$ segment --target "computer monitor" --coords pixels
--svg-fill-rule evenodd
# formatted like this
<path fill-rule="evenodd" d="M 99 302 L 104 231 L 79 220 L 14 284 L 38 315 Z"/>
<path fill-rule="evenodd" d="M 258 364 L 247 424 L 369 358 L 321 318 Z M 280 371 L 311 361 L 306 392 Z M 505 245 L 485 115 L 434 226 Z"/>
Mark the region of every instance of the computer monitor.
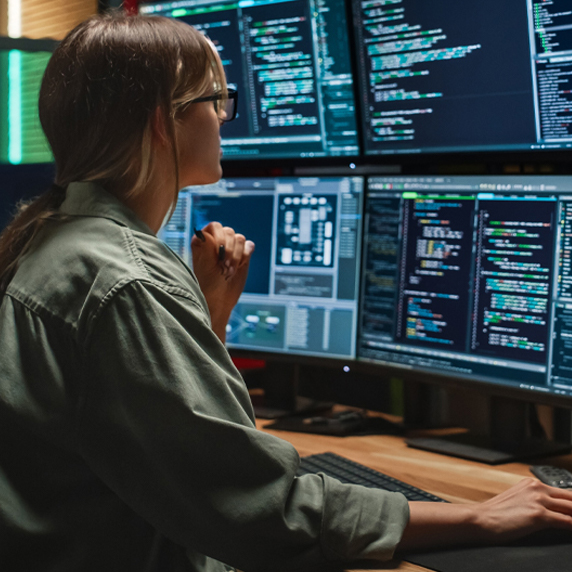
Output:
<path fill-rule="evenodd" d="M 254 241 L 256 246 L 244 291 L 231 317 L 227 332 L 227 345 L 232 350 L 243 350 L 251 355 L 268 356 L 273 355 L 343 359 L 354 358 L 356 349 L 360 255 L 362 220 L 363 177 L 279 177 L 275 178 L 240 178 L 224 179 L 214 185 L 185 188 L 181 191 L 175 212 L 160 234 L 161 238 L 186 261 L 191 264 L 190 243 L 194 228 L 202 228 L 210 222 L 217 221 Z"/>
<path fill-rule="evenodd" d="M 572 17 L 567 0 L 477 0 L 428 2 L 423 0 L 353 0 L 353 8 L 364 138 L 364 150 L 367 155 L 466 152 L 483 152 L 568 149 L 572 146 L 572 94 L 570 79 L 572 68 Z"/>
<path fill-rule="evenodd" d="M 38 96 L 42 77 L 48 61 L 58 42 L 51 40 L 33 40 L 26 38 L 0 38 L 0 220 L 0 233 L 14 214 L 18 203 L 43 193 L 50 187 L 54 177 L 53 159 L 39 122 L 38 109 Z"/>
<path fill-rule="evenodd" d="M 16 40 L 9 38 L 0 38 L 0 122 L 0 163 L 13 165 L 47 163 L 53 160 L 50 150 L 40 125 L 38 113 L 38 96 L 44 71 L 56 42 L 48 40 Z"/>
<path fill-rule="evenodd" d="M 179 1 L 145 3 L 138 8 L 141 14 L 175 17 L 194 26 L 213 41 L 222 59 L 230 86 L 238 90 L 238 115 L 234 121 L 224 125 L 221 131 L 224 160 L 353 156 L 359 153 L 352 70 L 345 1 L 341 0 L 177 0 Z"/>
<path fill-rule="evenodd" d="M 364 246 L 357 360 L 401 372 L 405 378 L 472 385 L 493 393 L 572 408 L 572 176 L 430 176 L 426 177 L 369 177 L 364 225 Z"/>

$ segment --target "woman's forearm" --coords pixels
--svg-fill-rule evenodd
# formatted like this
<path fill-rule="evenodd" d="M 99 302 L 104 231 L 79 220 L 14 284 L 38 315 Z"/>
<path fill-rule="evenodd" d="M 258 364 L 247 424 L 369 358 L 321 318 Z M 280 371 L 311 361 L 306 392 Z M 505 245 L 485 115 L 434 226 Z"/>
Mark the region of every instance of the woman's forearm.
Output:
<path fill-rule="evenodd" d="M 436 548 L 453 544 L 458 545 L 475 541 L 482 533 L 479 528 L 475 505 L 422 502 L 410 502 L 410 519 L 397 550 L 404 551 L 413 549 Z"/>

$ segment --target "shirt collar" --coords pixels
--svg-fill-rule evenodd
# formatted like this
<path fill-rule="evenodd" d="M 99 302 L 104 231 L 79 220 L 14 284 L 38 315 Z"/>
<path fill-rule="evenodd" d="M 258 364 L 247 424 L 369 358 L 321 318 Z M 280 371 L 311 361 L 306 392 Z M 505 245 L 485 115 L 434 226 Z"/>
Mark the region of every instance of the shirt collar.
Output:
<path fill-rule="evenodd" d="M 74 182 L 69 184 L 66 190 L 66 197 L 59 210 L 63 213 L 74 216 L 100 217 L 109 219 L 129 228 L 154 236 L 155 234 L 136 214 L 113 195 L 97 184 L 92 182 Z"/>

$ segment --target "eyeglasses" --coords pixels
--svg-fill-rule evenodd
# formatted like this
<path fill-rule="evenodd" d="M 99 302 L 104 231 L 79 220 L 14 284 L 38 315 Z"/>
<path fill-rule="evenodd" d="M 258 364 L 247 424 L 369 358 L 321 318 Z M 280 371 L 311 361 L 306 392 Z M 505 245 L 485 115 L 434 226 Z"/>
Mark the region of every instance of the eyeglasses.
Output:
<path fill-rule="evenodd" d="M 226 94 L 221 93 L 194 99 L 188 102 L 188 104 L 212 101 L 216 112 L 222 122 L 228 122 L 234 120 L 237 114 L 237 105 L 238 93 L 236 89 L 228 88 Z"/>

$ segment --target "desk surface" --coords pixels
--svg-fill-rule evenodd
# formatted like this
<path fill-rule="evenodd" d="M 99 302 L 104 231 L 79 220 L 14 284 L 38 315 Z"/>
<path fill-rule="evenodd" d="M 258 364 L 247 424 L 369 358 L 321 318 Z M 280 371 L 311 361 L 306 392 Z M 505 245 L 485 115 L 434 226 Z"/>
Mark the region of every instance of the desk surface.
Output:
<path fill-rule="evenodd" d="M 331 451 L 418 487 L 452 502 L 464 503 L 484 501 L 505 490 L 523 478 L 531 476 L 528 463 L 513 463 L 496 466 L 491 466 L 410 448 L 406 446 L 402 437 L 386 436 L 335 437 L 268 430 L 267 431 L 293 444 L 301 456 Z M 556 464 L 572 471 L 572 454 L 538 461 L 547 464 Z M 392 562 L 389 567 L 395 570 L 411 572 L 427 570 L 406 562 Z M 261 420 L 256 423 L 261 429 L 270 422 Z"/>

